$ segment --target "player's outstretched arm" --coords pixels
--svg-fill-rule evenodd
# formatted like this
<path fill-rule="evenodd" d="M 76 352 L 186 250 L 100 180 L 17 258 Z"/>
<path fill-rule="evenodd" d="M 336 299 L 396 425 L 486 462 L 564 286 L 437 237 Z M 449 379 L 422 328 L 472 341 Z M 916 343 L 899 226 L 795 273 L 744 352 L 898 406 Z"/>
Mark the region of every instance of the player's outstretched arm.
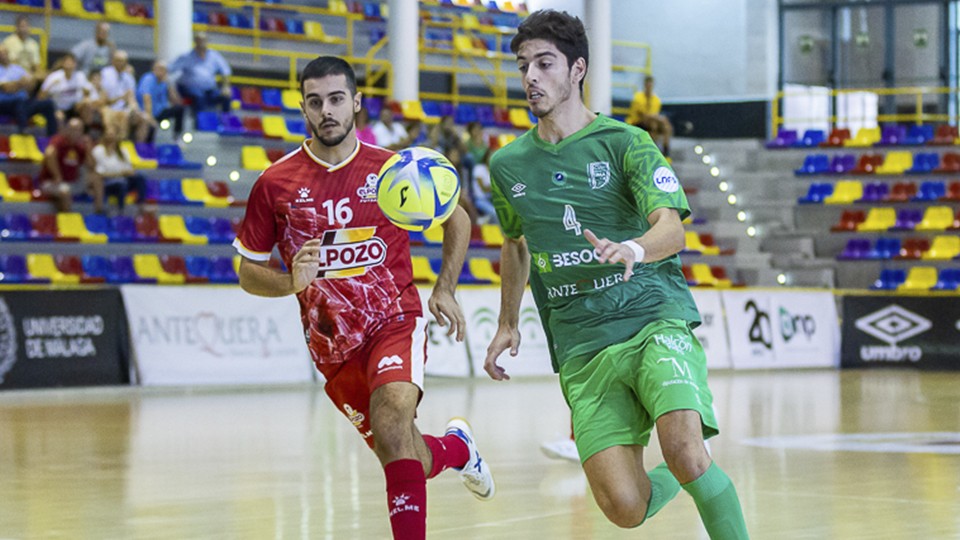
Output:
<path fill-rule="evenodd" d="M 307 287 L 316 277 L 319 267 L 319 254 L 321 243 L 320 239 L 313 239 L 306 242 L 294 257 L 290 273 L 280 271 L 269 266 L 267 262 L 255 261 L 242 257 L 239 271 L 240 285 L 243 290 L 253 295 L 267 297 L 280 297 L 298 293 Z"/>
<path fill-rule="evenodd" d="M 441 270 L 428 303 L 428 307 L 440 326 L 445 327 L 449 326 L 447 335 L 455 335 L 458 342 L 463 341 L 466 323 L 461 306 L 457 303 L 454 294 L 469 243 L 471 226 L 470 220 L 463 208 L 458 206 L 453 213 L 442 225 L 444 231 L 442 249 L 442 263 Z"/>
<path fill-rule="evenodd" d="M 633 275 L 633 266 L 635 262 L 653 262 L 661 260 L 682 251 L 685 245 L 684 229 L 678 211 L 672 208 L 659 208 L 650 213 L 648 217 L 651 228 L 639 238 L 627 239 L 619 243 L 605 238 L 599 238 L 589 229 L 584 229 L 584 237 L 594 246 L 599 262 L 613 264 L 622 263 L 626 266 L 623 277 L 625 282 Z"/>
<path fill-rule="evenodd" d="M 484 367 L 489 376 L 495 380 L 510 380 L 509 376 L 502 367 L 497 364 L 497 360 L 504 350 L 510 349 L 511 356 L 517 356 L 522 335 L 518 331 L 520 305 L 529 274 L 530 258 L 525 239 L 522 237 L 515 239 L 507 237 L 501 249 L 501 304 L 498 329 L 491 343 L 488 347 Z"/>

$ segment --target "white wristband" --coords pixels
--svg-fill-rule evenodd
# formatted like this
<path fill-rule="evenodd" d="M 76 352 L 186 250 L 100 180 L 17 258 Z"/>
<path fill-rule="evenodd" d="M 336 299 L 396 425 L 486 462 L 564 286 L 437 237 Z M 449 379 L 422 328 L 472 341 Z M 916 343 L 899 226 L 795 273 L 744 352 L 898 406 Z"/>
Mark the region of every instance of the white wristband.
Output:
<path fill-rule="evenodd" d="M 630 248 L 633 252 L 635 256 L 635 263 L 642 263 L 645 256 L 645 249 L 640 244 L 635 241 L 633 239 L 622 242 L 622 244 Z"/>

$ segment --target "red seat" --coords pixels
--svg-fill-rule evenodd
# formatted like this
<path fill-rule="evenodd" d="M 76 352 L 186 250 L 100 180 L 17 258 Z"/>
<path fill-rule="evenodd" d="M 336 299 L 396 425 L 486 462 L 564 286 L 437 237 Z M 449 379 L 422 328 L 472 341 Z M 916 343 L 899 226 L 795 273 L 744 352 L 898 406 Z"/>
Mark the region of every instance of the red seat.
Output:
<path fill-rule="evenodd" d="M 941 200 L 954 201 L 960 201 L 960 181 L 952 181 L 947 187 L 945 197 Z"/>
<path fill-rule="evenodd" d="M 8 135 L 0 135 L 0 159 L 6 159 L 9 157 L 10 149 L 10 143 Z"/>
<path fill-rule="evenodd" d="M 32 214 L 30 218 L 34 233 L 43 238 L 50 240 L 57 238 L 58 234 L 58 229 L 56 217 L 54 214 Z"/>
<path fill-rule="evenodd" d="M 695 285 L 696 283 L 691 270 L 688 265 L 682 265 L 682 272 L 686 281 L 687 281 L 688 285 Z"/>
<path fill-rule="evenodd" d="M 166 272 L 172 274 L 178 274 L 183 275 L 186 283 L 206 283 L 210 279 L 203 277 L 190 275 L 187 269 L 185 261 L 182 256 L 172 255 L 162 255 L 159 257 L 162 269 Z"/>
<path fill-rule="evenodd" d="M 46 200 L 46 196 L 41 193 L 39 189 L 35 189 L 32 178 L 30 176 L 21 174 L 7 176 L 7 181 L 11 188 L 17 191 L 30 193 L 33 200 Z"/>
<path fill-rule="evenodd" d="M 947 230 L 960 230 L 960 209 L 958 209 L 955 216 L 953 226 L 947 228 Z"/>
<path fill-rule="evenodd" d="M 231 225 L 233 230 L 236 235 L 240 235 L 239 234 L 242 227 L 243 217 L 241 216 L 231 218 Z"/>
<path fill-rule="evenodd" d="M 824 142 L 819 146 L 826 147 L 842 147 L 845 140 L 850 139 L 851 135 L 850 130 L 845 128 L 834 128 Z"/>
<path fill-rule="evenodd" d="M 267 156 L 271 162 L 275 162 L 279 160 L 284 157 L 287 153 L 286 149 L 278 148 L 272 148 L 266 150 Z"/>
<path fill-rule="evenodd" d="M 879 154 L 863 154 L 860 158 L 855 168 L 851 172 L 855 174 L 873 174 L 876 170 L 884 161 L 884 156 Z"/>
<path fill-rule="evenodd" d="M 208 16 L 208 21 L 210 25 L 217 26 L 229 26 L 229 22 L 228 18 L 226 14 L 221 12 L 210 12 Z"/>
<path fill-rule="evenodd" d="M 917 186 L 910 182 L 901 182 L 896 184 L 891 188 L 890 193 L 883 199 L 888 202 L 906 202 L 913 198 L 917 193 Z"/>
<path fill-rule="evenodd" d="M 864 211 L 852 210 L 844 210 L 838 223 L 831 228 L 832 231 L 854 231 L 857 229 L 857 225 L 865 220 L 866 216 Z"/>
<path fill-rule="evenodd" d="M 908 238 L 902 244 L 899 256 L 896 258 L 903 259 L 908 259 L 912 260 L 921 258 L 923 254 L 930 249 L 930 243 L 928 239 L 922 238 Z"/>
<path fill-rule="evenodd" d="M 940 166 L 933 172 L 940 173 L 953 173 L 960 172 L 960 154 L 952 152 L 947 152 L 942 156 Z"/>
<path fill-rule="evenodd" d="M 145 240 L 155 240 L 159 238 L 159 227 L 157 218 L 152 214 L 140 214 L 135 219 L 135 227 L 138 235 Z"/>
<path fill-rule="evenodd" d="M 249 132 L 249 135 L 254 136 L 263 136 L 263 130 L 262 121 L 260 117 L 251 116 L 243 118 L 242 123 L 244 129 Z"/>
<path fill-rule="evenodd" d="M 940 125 L 937 129 L 934 138 L 927 144 L 934 145 L 953 145 L 955 140 L 958 138 L 958 130 L 957 126 L 945 125 Z"/>
<path fill-rule="evenodd" d="M 86 274 L 83 268 L 81 260 L 78 256 L 72 255 L 57 255 L 55 258 L 55 263 L 58 269 L 65 274 L 78 275 L 81 283 L 101 283 L 105 281 L 105 277 L 96 277 Z"/>
<path fill-rule="evenodd" d="M 260 110 L 263 106 L 262 95 L 260 89 L 257 87 L 243 87 L 240 91 L 240 100 L 244 109 L 249 109 Z"/>

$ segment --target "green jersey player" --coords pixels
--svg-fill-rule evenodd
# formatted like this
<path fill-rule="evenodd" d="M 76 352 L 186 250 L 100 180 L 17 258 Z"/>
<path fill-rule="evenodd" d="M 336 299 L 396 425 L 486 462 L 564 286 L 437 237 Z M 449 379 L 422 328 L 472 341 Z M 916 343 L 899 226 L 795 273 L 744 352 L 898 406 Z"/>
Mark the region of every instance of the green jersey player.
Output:
<path fill-rule="evenodd" d="M 493 198 L 506 239 L 501 254 L 502 297 L 498 331 L 489 347 L 484 369 L 496 380 L 510 379 L 496 359 L 507 349 L 516 356 L 521 339 L 518 330 L 519 306 L 528 277 L 551 348 L 552 360 L 571 412 L 580 459 L 598 505 L 611 522 L 622 527 L 636 527 L 660 509 L 683 488 L 693 497 L 710 538 L 737 539 L 748 537 L 737 494 L 729 477 L 711 460 L 703 440 L 718 433 L 707 382 L 705 354 L 691 330 L 701 321 L 676 256 L 685 243 L 681 220 L 691 212 L 676 176 L 645 131 L 588 111 L 582 100 L 582 87 L 588 64 L 588 42 L 580 19 L 550 10 L 535 12 L 521 24 L 510 48 L 516 53 L 527 101 L 539 124 L 494 155 L 491 164 Z M 666 462 L 646 473 L 643 466 L 643 452 L 655 424 Z"/>

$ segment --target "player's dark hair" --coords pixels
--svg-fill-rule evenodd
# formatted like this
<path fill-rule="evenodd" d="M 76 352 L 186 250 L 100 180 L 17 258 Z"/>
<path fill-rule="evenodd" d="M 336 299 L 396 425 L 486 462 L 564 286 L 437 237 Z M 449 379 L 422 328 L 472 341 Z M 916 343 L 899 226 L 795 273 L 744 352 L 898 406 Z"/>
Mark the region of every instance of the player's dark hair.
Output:
<path fill-rule="evenodd" d="M 299 84 L 301 93 L 303 93 L 303 84 L 305 80 L 321 78 L 332 75 L 344 75 L 352 96 L 357 92 L 355 73 L 351 65 L 343 59 L 333 56 L 320 56 L 307 64 L 301 72 Z"/>
<path fill-rule="evenodd" d="M 589 44 L 585 29 L 580 19 L 565 12 L 560 12 L 550 9 L 536 11 L 530 15 L 519 25 L 517 34 L 511 41 L 511 51 L 516 55 L 524 42 L 536 39 L 541 39 L 552 43 L 566 57 L 568 69 L 572 67 L 573 63 L 579 58 L 583 58 L 585 63 L 589 66 Z M 580 91 L 583 92 L 584 80 L 580 80 Z"/>

